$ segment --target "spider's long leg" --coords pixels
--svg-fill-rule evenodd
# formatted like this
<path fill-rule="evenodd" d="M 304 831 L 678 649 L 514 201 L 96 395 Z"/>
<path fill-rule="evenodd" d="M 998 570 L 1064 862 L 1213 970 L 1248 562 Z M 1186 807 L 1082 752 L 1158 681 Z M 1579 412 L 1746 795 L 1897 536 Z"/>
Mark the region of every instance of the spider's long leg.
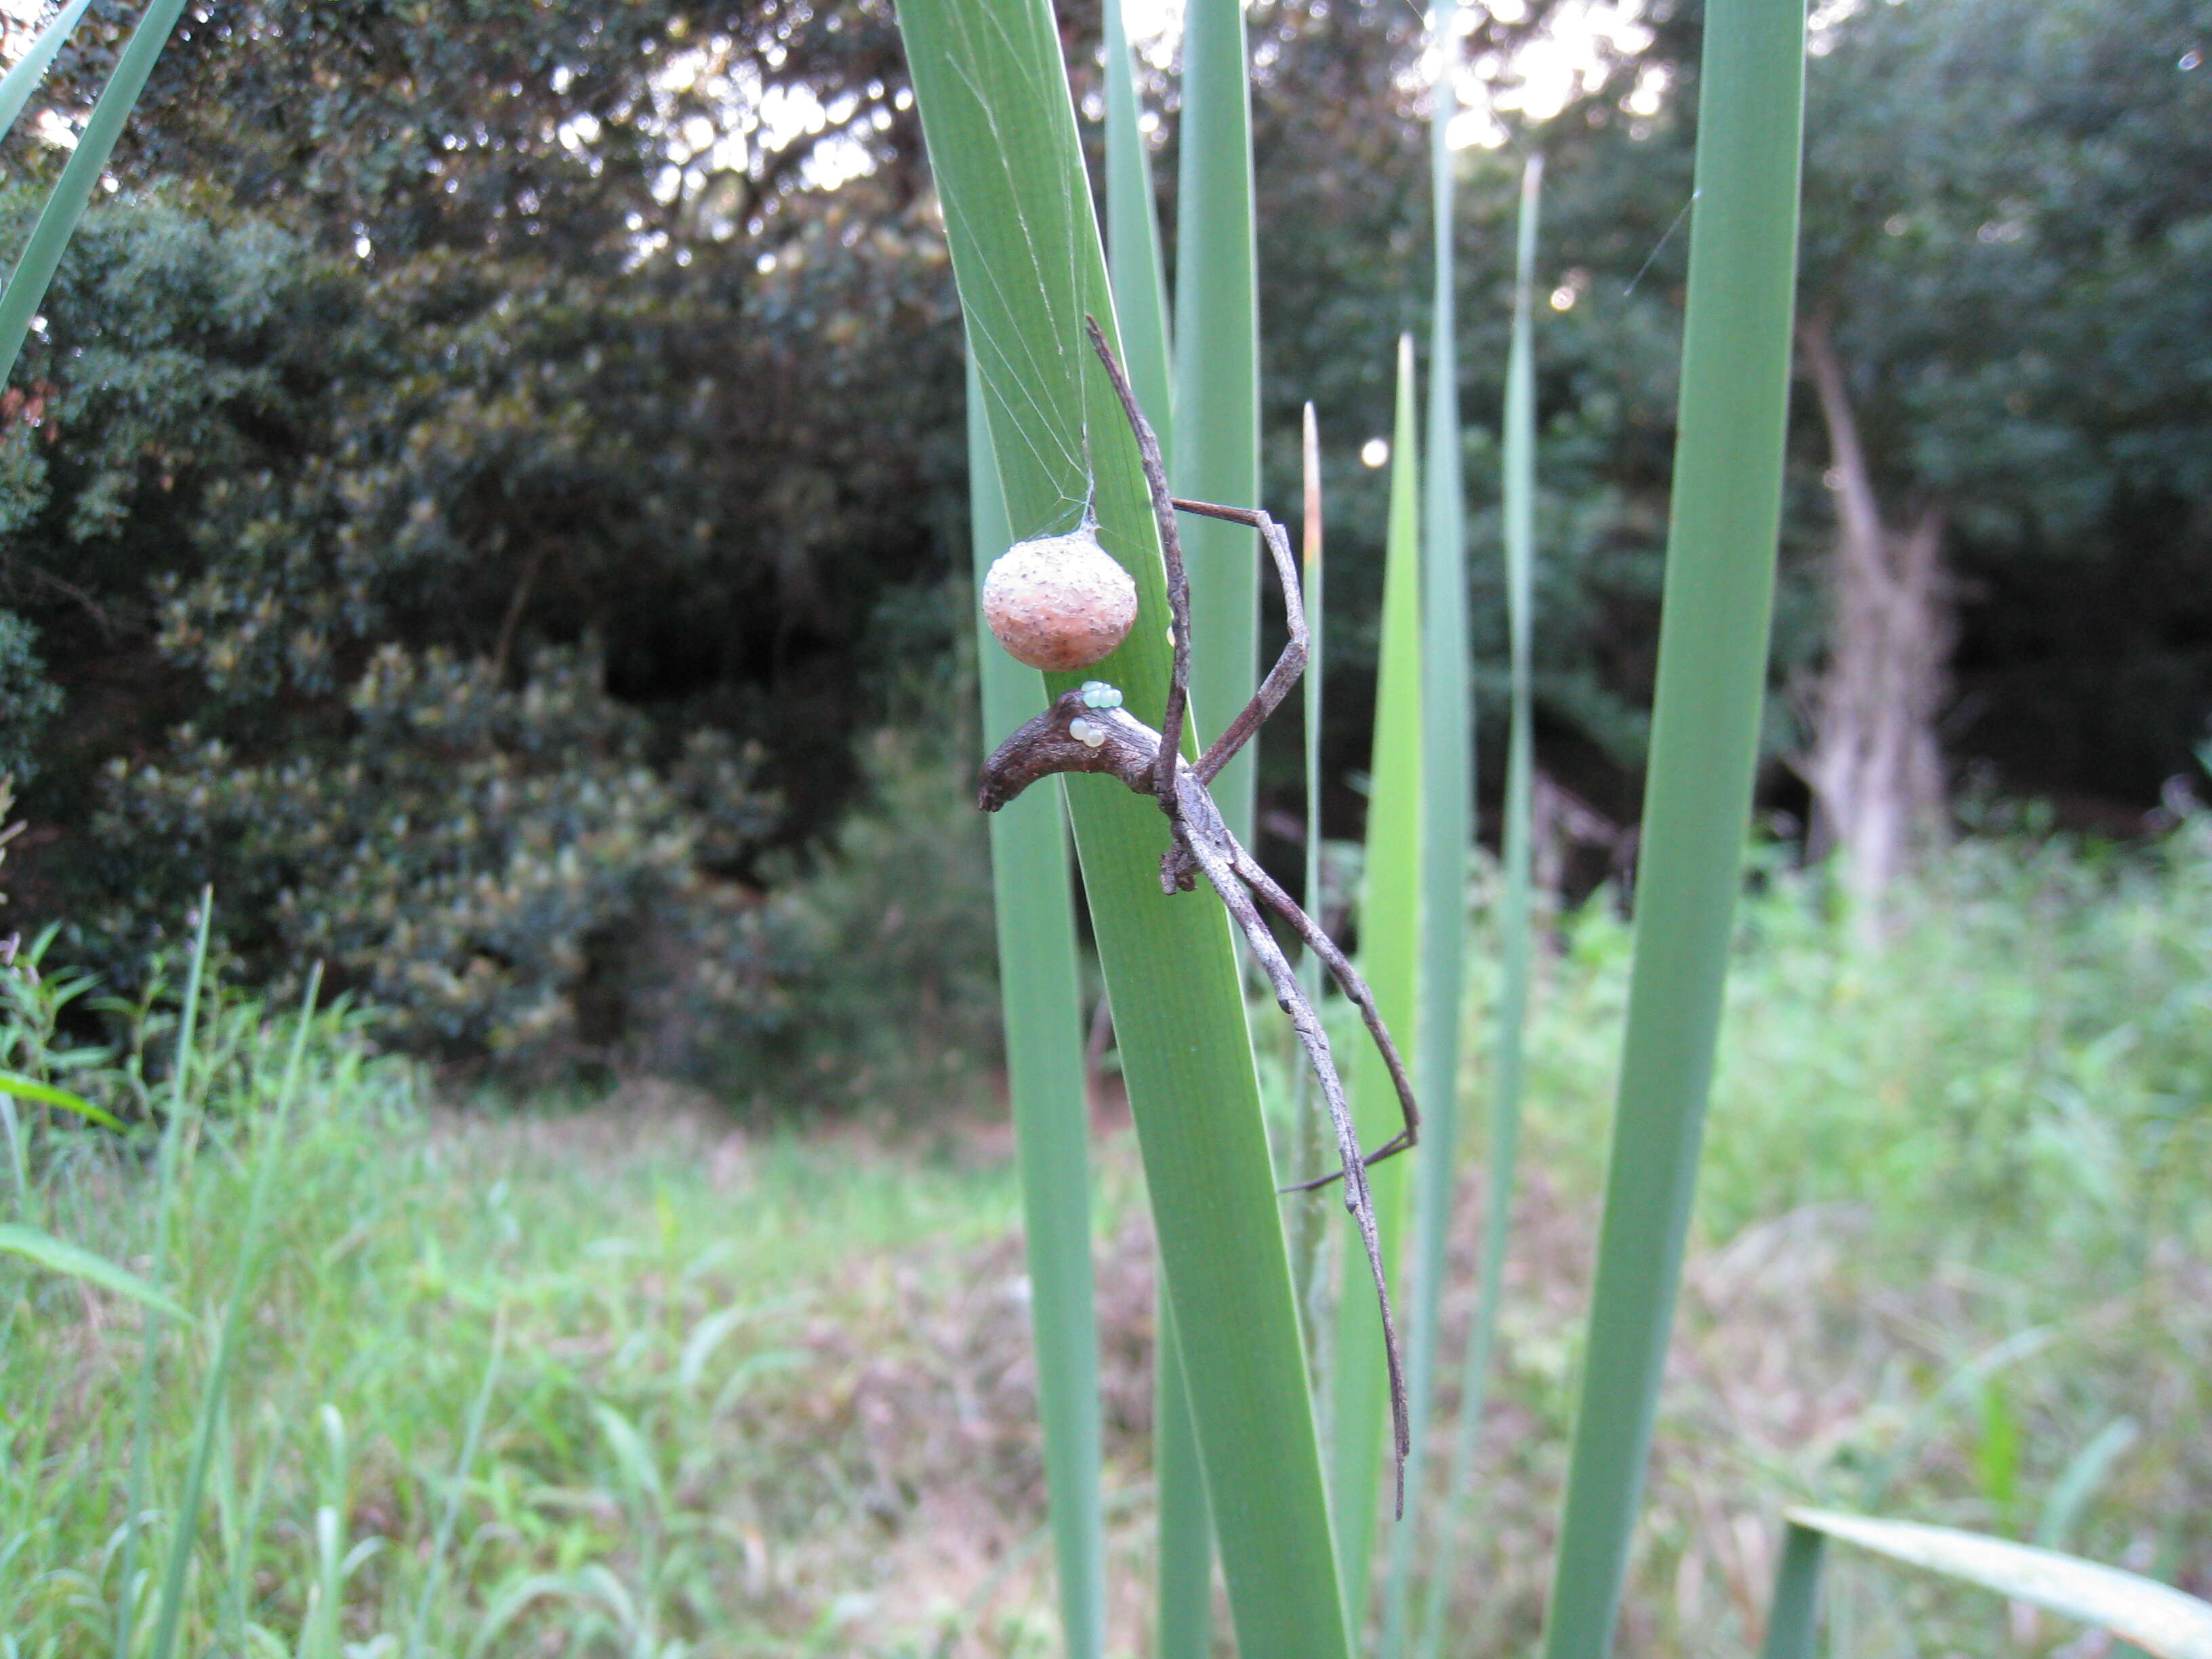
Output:
<path fill-rule="evenodd" d="M 1160 726 L 1161 742 L 1155 773 L 1155 794 L 1164 812 L 1172 820 L 1180 817 L 1176 781 L 1189 682 L 1189 590 L 1175 516 L 1157 437 L 1140 409 L 1128 380 L 1108 343 L 1095 317 L 1085 316 L 1086 330 L 1132 427 L 1152 504 L 1162 545 L 1172 635 L 1173 667 Z"/>
<path fill-rule="evenodd" d="M 1389 1071 L 1401 1108 L 1404 1125 L 1399 1133 L 1363 1159 L 1368 1166 L 1413 1146 L 1419 1138 L 1419 1112 L 1407 1073 L 1363 977 L 1329 938 L 1240 844 L 1233 842 L 1232 871 L 1259 899 L 1287 921 L 1308 946 L 1317 953 L 1346 996 L 1355 1003 Z M 1285 1190 L 1310 1190 L 1340 1178 L 1334 1173 Z"/>
<path fill-rule="evenodd" d="M 1288 640 L 1283 652 L 1251 701 L 1193 766 L 1199 781 L 1208 783 L 1243 746 L 1282 701 L 1304 670 L 1309 651 L 1309 635 L 1297 566 L 1283 530 L 1267 513 L 1255 508 L 1232 507 L 1177 498 L 1171 502 L 1174 508 L 1247 526 L 1259 532 L 1274 561 L 1285 599 Z"/>
<path fill-rule="evenodd" d="M 1376 1292 L 1385 1346 L 1396 1462 L 1396 1515 L 1402 1520 L 1404 1505 L 1404 1469 L 1410 1445 L 1406 1388 L 1370 1192 L 1353 1121 L 1319 1018 L 1298 986 L 1292 968 L 1233 868 L 1212 849 L 1190 842 L 1194 855 L 1239 927 L 1274 989 L 1279 1004 L 1290 1017 L 1322 1088 L 1337 1136 L 1346 1190 L 1344 1200 L 1359 1231 Z"/>

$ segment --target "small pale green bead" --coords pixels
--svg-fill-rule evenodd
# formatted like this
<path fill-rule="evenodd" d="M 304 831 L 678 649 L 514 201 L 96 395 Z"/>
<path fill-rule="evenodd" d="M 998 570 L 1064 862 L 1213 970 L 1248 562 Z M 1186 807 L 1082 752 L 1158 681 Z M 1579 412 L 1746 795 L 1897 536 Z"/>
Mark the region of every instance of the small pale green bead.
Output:
<path fill-rule="evenodd" d="M 1123 704 L 1123 694 L 1110 684 L 1097 681 L 1085 683 L 1081 690 L 1082 699 L 1086 707 L 1100 709 L 1116 708 Z"/>

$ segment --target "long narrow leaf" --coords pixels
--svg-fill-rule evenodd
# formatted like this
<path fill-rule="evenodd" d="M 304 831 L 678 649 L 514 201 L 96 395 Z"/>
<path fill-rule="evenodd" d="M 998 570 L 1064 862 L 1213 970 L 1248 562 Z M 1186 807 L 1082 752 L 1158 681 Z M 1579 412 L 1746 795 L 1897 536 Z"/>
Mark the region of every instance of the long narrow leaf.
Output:
<path fill-rule="evenodd" d="M 182 1010 L 179 1021 L 169 1096 L 158 1153 L 151 1261 L 156 1276 L 167 1269 L 173 1208 L 187 1121 L 194 1102 L 191 1089 L 199 1006 L 210 933 L 213 903 L 211 889 L 202 890 Z M 135 1618 L 138 1518 L 143 1511 L 149 1462 L 149 1438 L 162 1336 L 161 1320 L 148 1319 L 134 1402 L 134 1426 L 118 1582 L 114 1659 L 131 1659 Z"/>
<path fill-rule="evenodd" d="M 1158 1659 L 1203 1659 L 1212 1651 L 1212 1570 L 1214 1559 L 1212 1512 L 1173 1308 L 1162 1275 L 1156 1321 L 1154 1462 L 1157 1490 L 1155 1652 Z"/>
<path fill-rule="evenodd" d="M 123 126 L 182 10 L 184 0 L 151 0 L 89 118 L 0 296 L 0 381 L 10 374 L 63 253 L 94 189 Z"/>
<path fill-rule="evenodd" d="M 1024 1216 L 1024 1236 L 1046 1466 L 1048 1516 L 1054 1543 L 1066 1650 L 1071 1659 L 1093 1659 L 1103 1650 L 1105 1608 L 1101 1455 L 1082 1016 L 1073 903 L 1059 788 L 1040 787 L 994 815 L 989 823 L 1001 994 Z M 974 556 L 977 582 L 1011 539 L 1000 479 L 971 362 L 969 392 L 969 447 Z M 985 731 L 1000 733 L 1028 718 L 1043 702 L 1042 675 L 1010 658 L 981 626 L 979 673 Z"/>
<path fill-rule="evenodd" d="M 1237 506 L 1257 505 L 1259 491 L 1258 337 L 1251 130 L 1245 31 L 1242 0 L 1189 0 L 1185 11 L 1176 246 L 1176 336 L 1184 345 L 1176 362 L 1176 444 L 1168 453 L 1173 485 L 1179 495 Z M 1259 589 L 1262 558 L 1253 531 L 1211 519 L 1192 519 L 1181 532 L 1192 593 L 1192 705 L 1208 733 L 1233 717 L 1249 700 L 1256 684 Z M 1249 746 L 1217 779 L 1212 790 L 1232 832 L 1249 843 L 1254 814 L 1255 753 Z"/>
<path fill-rule="evenodd" d="M 1412 338 L 1401 340 L 1376 722 L 1359 932 L 1361 966 L 1384 1023 L 1395 1034 L 1414 1030 L 1419 943 L 1422 779 L 1418 435 Z M 1332 1492 L 1344 1577 L 1346 1619 L 1356 1637 L 1364 1623 L 1383 1445 L 1389 1417 L 1380 1316 L 1361 1242 L 1346 1230 L 1331 1376 Z M 1378 1146 L 1400 1127 L 1400 1106 L 1381 1054 L 1363 1037 L 1351 1070 L 1352 1103 L 1363 1146 Z M 1386 1273 L 1395 1273 L 1403 1229 L 1409 1158 L 1401 1157 L 1377 1164 L 1370 1176 Z"/>
<path fill-rule="evenodd" d="M 1948 1528 L 1808 1510 L 1793 1510 L 1787 1515 L 1791 1534 L 1820 1534 L 2106 1630 L 2160 1659 L 2212 1659 L 2212 1604 L 2142 1576 L 2046 1549 Z"/>
<path fill-rule="evenodd" d="M 1337 1659 L 1345 1650 L 1326 1504 L 1239 978 L 1224 912 L 1209 895 L 1163 896 L 1158 873 L 1168 833 L 1155 804 L 1102 777 L 1075 776 L 1066 789 L 1143 1157 L 1162 1264 L 1182 1345 L 1194 1418 L 1219 1528 L 1224 1578 L 1241 1650 L 1276 1659 Z M 1138 582 L 1139 623 L 1120 650 L 1085 672 L 1047 678 L 1055 693 L 1091 677 L 1120 686 L 1137 718 L 1158 720 L 1169 672 L 1163 568 L 1133 440 L 1083 333 L 1087 313 L 1114 338 L 1113 309 L 1054 19 L 1040 0 L 907 0 L 900 16 L 1009 515 L 1017 536 L 1066 528 L 1093 512 L 1102 542 Z"/>
<path fill-rule="evenodd" d="M 79 1279 L 181 1322 L 190 1321 L 185 1310 L 147 1280 L 82 1248 L 35 1228 L 15 1224 L 0 1224 L 0 1252 L 16 1255 L 46 1271 Z"/>
<path fill-rule="evenodd" d="M 1302 438 L 1304 533 L 1302 553 L 1303 594 L 1309 630 L 1309 654 L 1303 686 L 1305 796 L 1304 905 L 1317 924 L 1325 925 L 1322 869 L 1322 746 L 1326 618 L 1320 443 L 1315 406 L 1310 401 L 1304 408 Z M 1323 1327 L 1319 1299 L 1327 1278 L 1322 1247 L 1334 1199 L 1323 1189 L 1308 1193 L 1291 1216 L 1291 1249 L 1294 1280 L 1303 1299 L 1310 1364 L 1319 1371 Z M 1316 1080 L 1302 1060 L 1297 1068 L 1297 1129 L 1289 1179 L 1304 1183 L 1327 1174 L 1328 1138 L 1326 1113 Z M 1308 949 L 1298 961 L 1299 981 L 1311 1007 L 1322 1009 L 1327 981 L 1320 955 Z"/>
<path fill-rule="evenodd" d="M 175 1644 L 186 1576 L 197 1534 L 200 1505 L 222 1409 L 229 1364 L 247 1296 L 258 1276 L 261 1232 L 275 1171 L 285 1152 L 285 1135 L 323 976 L 319 962 L 309 974 L 291 1047 L 257 1164 L 230 1293 L 216 1332 L 215 1349 L 202 1384 L 200 1413 L 185 1480 L 173 1516 L 168 1555 L 155 1626 L 153 1659 L 169 1659 Z"/>
<path fill-rule="evenodd" d="M 1474 831 L 1474 714 L 1469 673 L 1464 495 L 1455 343 L 1454 156 L 1448 132 L 1456 106 L 1456 0 L 1438 0 L 1430 28 L 1437 67 L 1431 86 L 1432 291 L 1422 544 L 1420 967 L 1413 1073 L 1424 1115 L 1415 1181 L 1414 1249 L 1408 1278 L 1407 1382 L 1412 1435 L 1407 1481 L 1416 1493 L 1422 1485 L 1460 1132 L 1458 1090 L 1468 854 Z M 1382 1654 L 1392 1659 L 1406 1651 L 1415 1527 L 1404 1526 L 1391 1539 Z"/>
<path fill-rule="evenodd" d="M 1541 157 L 1531 157 L 1524 169 L 1516 252 L 1516 296 L 1504 416 L 1503 500 L 1510 677 L 1510 734 L 1504 829 L 1504 893 L 1498 920 L 1502 956 L 1488 1129 L 1485 1224 L 1477 1307 L 1462 1359 L 1460 1407 L 1443 1516 L 1439 1524 L 1419 1650 L 1424 1659 L 1435 1659 L 1442 1648 L 1446 1598 L 1474 1487 L 1474 1471 L 1502 1296 L 1517 1162 L 1532 941 L 1533 713 L 1530 663 L 1533 602 L 1534 464 L 1533 340 L 1534 260 L 1541 168 Z"/>
<path fill-rule="evenodd" d="M 453 1479 L 431 1545 L 430 1556 L 406 1648 L 407 1659 L 419 1659 L 424 1650 L 430 1613 L 441 1578 L 470 1473 L 473 1468 L 483 1425 L 499 1376 L 505 1333 L 504 1309 L 496 1312 L 484 1374 L 465 1425 L 463 1438 Z"/>
<path fill-rule="evenodd" d="M 4 139 L 59 49 L 82 15 L 90 0 L 70 0 L 41 32 L 28 51 L 0 79 L 0 139 Z"/>
<path fill-rule="evenodd" d="M 1784 1547 L 1768 1607 L 1767 1626 L 1760 1650 L 1760 1659 L 1814 1659 L 1817 1635 L 1820 1584 L 1826 1550 L 1826 1536 L 1810 1528 L 1791 1526 L 1785 1528 Z"/>
<path fill-rule="evenodd" d="M 1642 1485 L 1690 1215 L 1745 839 L 1766 661 L 1788 389 L 1802 129 L 1805 12 L 1802 0 L 1712 0 L 1706 11 L 1678 440 L 1622 1071 L 1571 1462 L 1546 1633 L 1547 1659 L 1591 1659 L 1611 1644 Z"/>
<path fill-rule="evenodd" d="M 1152 422 L 1164 454 L 1174 454 L 1172 357 L 1156 201 L 1148 149 L 1143 137 L 1121 0 L 1105 0 L 1107 222 L 1109 276 L 1132 385 Z M 1173 1316 L 1163 1279 L 1158 1291 L 1156 1327 L 1153 1457 L 1158 1501 L 1156 1652 L 1159 1659 L 1204 1659 L 1212 1645 L 1212 1523 Z"/>
<path fill-rule="evenodd" d="M 1148 146 L 1144 137 L 1121 0 L 1108 0 L 1104 6 L 1107 249 L 1110 283 L 1125 351 L 1124 366 L 1165 456 L 1175 455 L 1172 355 L 1156 194 Z"/>
<path fill-rule="evenodd" d="M 109 1113 L 74 1093 L 7 1072 L 0 1072 L 0 1093 L 61 1109 L 107 1128 L 119 1130 L 124 1126 Z"/>

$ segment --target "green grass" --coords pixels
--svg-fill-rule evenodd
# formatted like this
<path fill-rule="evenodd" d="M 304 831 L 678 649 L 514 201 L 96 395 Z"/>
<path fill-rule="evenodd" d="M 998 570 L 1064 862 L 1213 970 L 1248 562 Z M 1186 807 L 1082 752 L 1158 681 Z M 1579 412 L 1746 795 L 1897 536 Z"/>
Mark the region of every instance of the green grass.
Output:
<path fill-rule="evenodd" d="M 241 1332 L 179 1647 L 197 1653 L 231 1611 L 270 1633 L 252 1651 L 303 1651 L 322 1507 L 334 1516 L 343 1642 L 405 1644 L 429 1587 L 424 1652 L 462 1654 L 504 1607 L 514 1618 L 485 1651 L 629 1655 L 644 1633 L 699 1655 L 1043 1656 L 1058 1650 L 1011 1144 L 995 1107 L 890 1144 L 854 1129 L 745 1133 L 703 1099 L 646 1085 L 593 1107 L 524 1116 L 436 1107 L 412 1073 L 332 1022 L 317 1029 L 264 1230 L 267 1276 Z M 2037 1539 L 2082 1450 L 2123 1418 L 2136 1433 L 2063 1518 L 2058 1545 L 2196 1589 L 2212 1582 L 2212 1243 L 2203 1083 L 2212 1068 L 2212 823 L 2197 823 L 2158 860 L 1967 844 L 1915 891 L 1912 923 L 1879 958 L 1856 953 L 1814 879 L 1763 871 L 1738 926 L 1709 1147 L 1642 1532 L 1625 1604 L 1623 1650 L 1663 1659 L 1753 1652 L 1786 1502 L 1864 1510 Z M 1447 1608 L 1456 1653 L 1529 1651 L 1560 1486 L 1627 968 L 1628 931 L 1604 900 L 1547 924 L 1529 1028 L 1528 1172 L 1482 1455 L 1491 1516 L 1455 1570 Z M 106 1654 L 142 1320 L 128 1300 L 4 1258 L 0 1271 L 0 1622 L 22 1655 Z M 1151 1263 L 1134 1145 L 1122 1132 L 1097 1148 L 1109 1654 L 1149 1645 Z M 206 1137 L 179 1176 L 168 1288 L 203 1320 L 228 1293 L 265 1121 L 237 1103 L 282 1067 L 284 1025 L 227 996 L 207 1013 Z M 2051 1654 L 2073 1633 L 2052 1616 L 2017 1641 L 1982 1593 L 1835 1553 L 1829 1593 L 1862 1653 Z M 116 1262 L 143 1266 L 152 1172 L 87 1131 L 55 1129 L 33 1146 L 35 1223 Z M 212 1325 L 168 1338 L 153 1432 L 144 1565 L 165 1560 L 167 1504 L 188 1472 Z M 1450 1352 L 1471 1316 L 1480 1181 L 1466 1168 L 1443 1319 Z M 445 1553 L 434 1548 L 501 1321 L 504 1349 Z M 1475 938 L 1472 1018 L 1487 1018 L 1497 953 Z"/>

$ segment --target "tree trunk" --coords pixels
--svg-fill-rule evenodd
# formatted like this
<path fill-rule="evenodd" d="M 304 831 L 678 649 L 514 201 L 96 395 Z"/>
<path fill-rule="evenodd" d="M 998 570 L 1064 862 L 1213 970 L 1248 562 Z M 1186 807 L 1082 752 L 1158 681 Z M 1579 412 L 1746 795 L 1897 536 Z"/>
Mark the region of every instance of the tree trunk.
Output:
<path fill-rule="evenodd" d="M 1842 373 L 1822 319 L 1804 324 L 1800 339 L 1830 441 L 1838 533 L 1831 572 L 1832 619 L 1826 660 L 1812 696 L 1812 747 L 1798 765 L 1814 795 L 1813 854 L 1836 855 L 1847 891 L 1871 905 L 1942 832 L 1945 791 L 1936 725 L 1954 636 L 1950 588 L 1939 557 L 1945 517 L 1939 503 L 1924 505 L 1901 532 L 1884 524 Z"/>

